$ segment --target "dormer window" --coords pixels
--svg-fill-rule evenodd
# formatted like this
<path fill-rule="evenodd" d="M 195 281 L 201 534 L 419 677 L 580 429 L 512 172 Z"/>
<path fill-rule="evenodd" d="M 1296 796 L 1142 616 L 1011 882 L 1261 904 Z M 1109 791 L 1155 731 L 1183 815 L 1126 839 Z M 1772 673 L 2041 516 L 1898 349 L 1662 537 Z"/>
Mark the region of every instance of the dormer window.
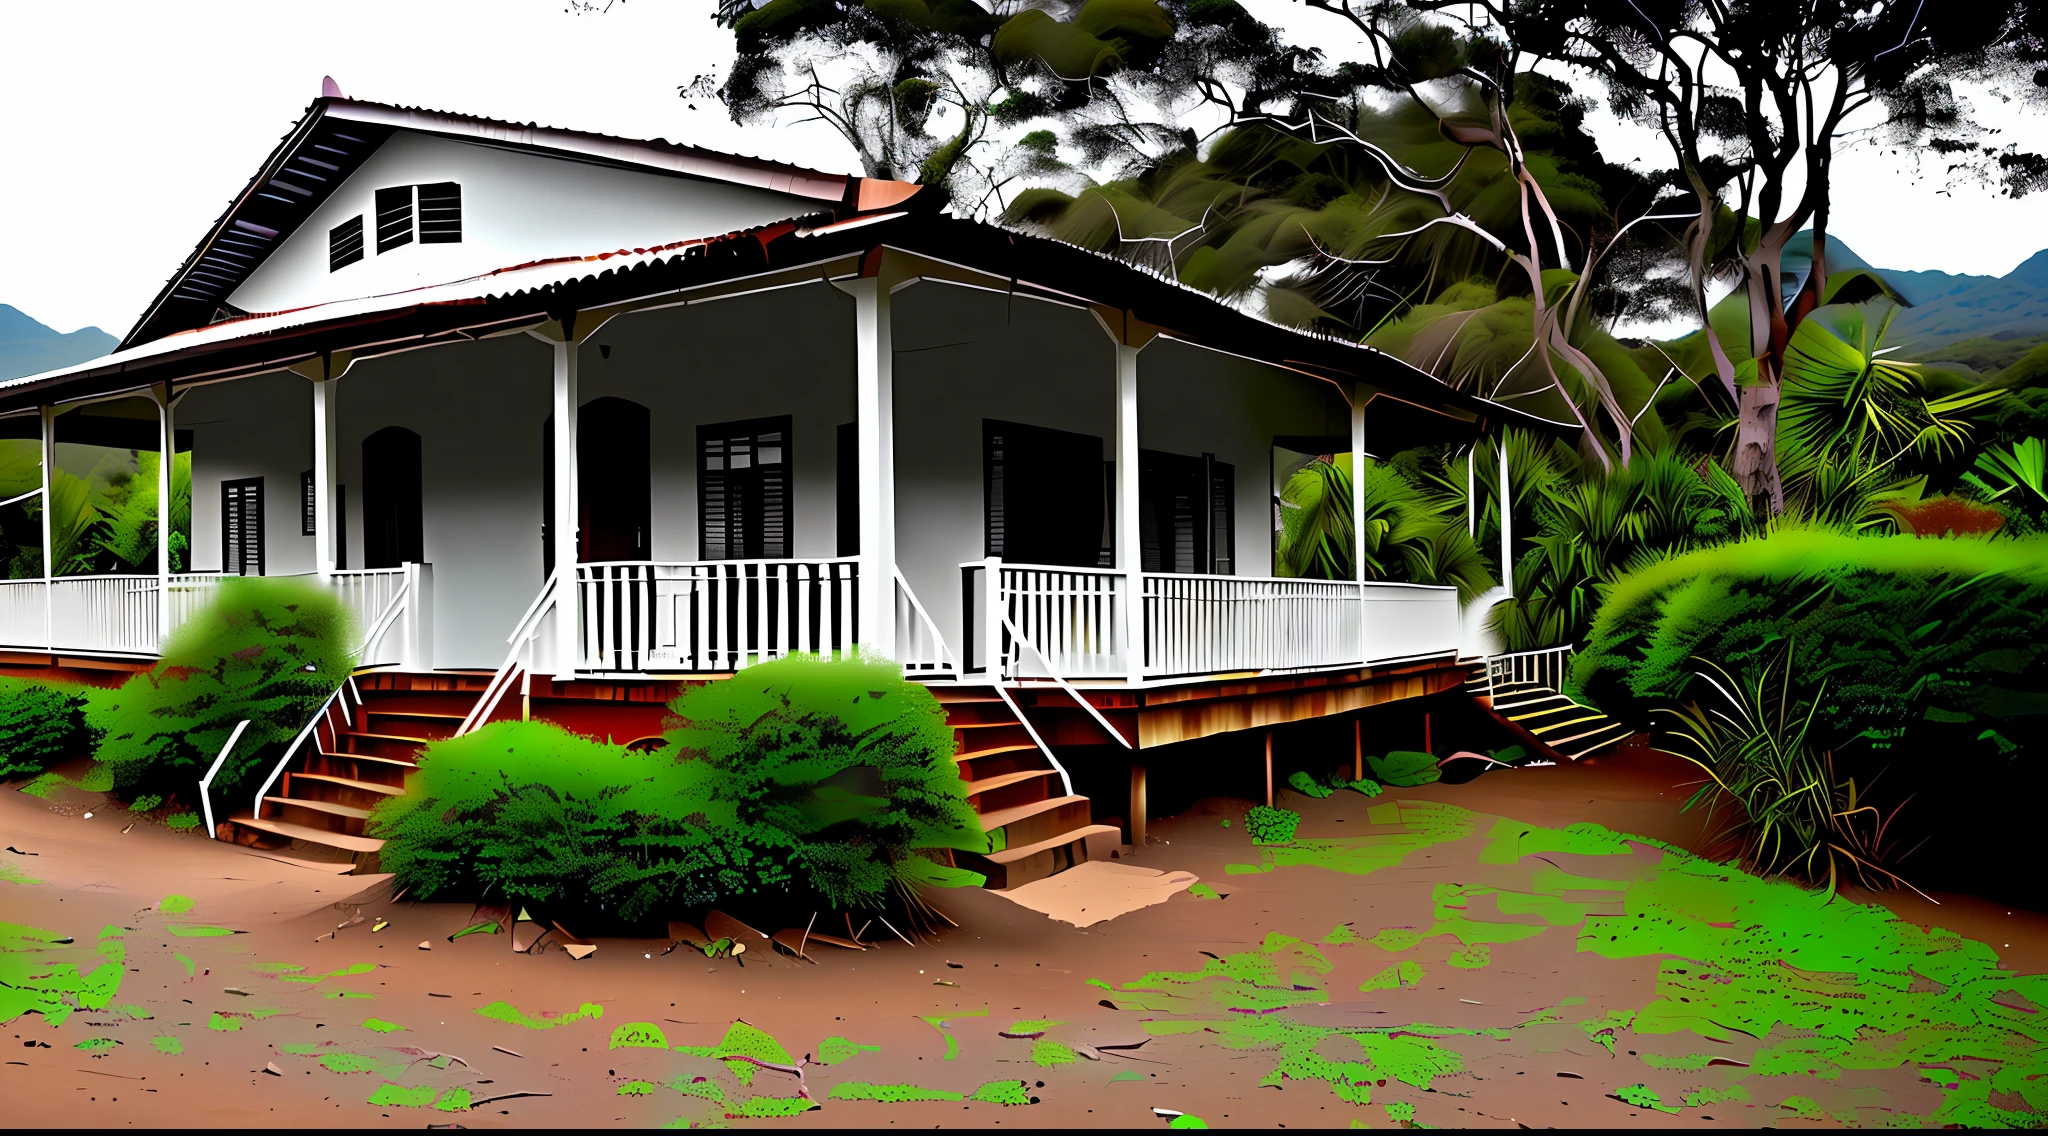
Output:
<path fill-rule="evenodd" d="M 358 215 L 333 228 L 329 231 L 330 251 L 330 272 L 334 271 L 363 259 L 365 238 L 363 217 Z"/>
<path fill-rule="evenodd" d="M 459 183 L 444 182 L 378 189 L 375 196 L 377 240 L 377 252 L 381 254 L 418 239 L 419 243 L 460 243 L 462 238 L 461 189 Z"/>

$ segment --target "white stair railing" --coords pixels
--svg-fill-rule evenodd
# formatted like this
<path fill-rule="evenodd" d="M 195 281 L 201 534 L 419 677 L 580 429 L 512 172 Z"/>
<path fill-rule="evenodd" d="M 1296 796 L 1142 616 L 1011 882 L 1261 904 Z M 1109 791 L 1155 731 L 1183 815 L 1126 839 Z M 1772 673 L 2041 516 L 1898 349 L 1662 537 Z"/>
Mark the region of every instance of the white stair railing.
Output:
<path fill-rule="evenodd" d="M 558 568 L 550 577 L 507 639 L 510 649 L 471 711 L 454 732 L 459 737 L 472 732 L 488 720 L 519 674 L 531 670 L 535 645 L 557 604 L 559 585 L 564 573 Z"/>
<path fill-rule="evenodd" d="M 755 560 L 667 563 L 631 562 L 584 564 L 575 568 L 583 640 L 577 652 L 579 671 L 619 673 L 730 673 L 750 665 L 800 652 L 831 658 L 852 655 L 859 641 L 857 614 L 858 560 L 852 557 L 804 560 Z"/>
<path fill-rule="evenodd" d="M 906 677 L 951 677 L 960 674 L 960 664 L 935 623 L 923 606 L 900 569 L 894 570 L 895 599 L 896 651 Z"/>
<path fill-rule="evenodd" d="M 334 691 L 293 740 L 273 767 L 252 798 L 251 817 L 261 817 L 265 799 L 281 775 L 308 740 L 316 737 L 318 728 L 325 724 L 333 734 L 332 718 L 338 713 L 346 724 L 352 724 L 353 718 L 349 709 L 351 698 L 358 708 L 362 705 L 363 699 L 352 675 Z"/>
<path fill-rule="evenodd" d="M 1561 691 L 1571 656 L 1575 653 L 1575 645 L 1569 645 L 1489 656 L 1486 661 L 1487 695 L 1491 698 L 1499 686 L 1519 684 L 1534 684 L 1556 691 Z"/>

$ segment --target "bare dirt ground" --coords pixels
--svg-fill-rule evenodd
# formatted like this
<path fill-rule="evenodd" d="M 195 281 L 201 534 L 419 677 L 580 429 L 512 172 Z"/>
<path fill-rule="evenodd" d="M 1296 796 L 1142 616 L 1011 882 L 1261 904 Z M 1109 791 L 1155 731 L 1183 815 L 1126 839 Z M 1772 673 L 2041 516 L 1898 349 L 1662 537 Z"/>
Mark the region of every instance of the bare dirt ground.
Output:
<path fill-rule="evenodd" d="M 10 1126 L 650 1126 L 673 1122 L 798 1126 L 1165 1126 L 1176 1112 L 1219 1126 L 1736 1126 L 2038 1121 L 2048 1070 L 2039 1027 L 2048 920 L 1959 897 L 1856 896 L 1899 914 L 1785 891 L 1718 892 L 1726 877 L 1673 871 L 1685 856 L 1654 845 L 1556 831 L 1587 821 L 1681 847 L 1698 836 L 1698 818 L 1678 815 L 1683 768 L 1641 752 L 1575 766 L 1492 773 L 1464 785 L 1280 801 L 1304 815 L 1292 850 L 1255 848 L 1241 825 L 1246 801 L 1210 801 L 1154 825 L 1152 844 L 1119 862 L 1199 878 L 1202 886 L 1081 929 L 982 891 L 936 892 L 934 902 L 961 925 L 934 943 L 814 950 L 816 965 L 762 951 L 719 962 L 661 940 L 603 940 L 593 957 L 512 954 L 506 934 L 447 938 L 470 920 L 470 906 L 390 901 L 388 882 L 292 866 L 263 855 L 104 812 L 83 820 L 98 796 L 68 789 L 49 800 L 0 791 L 0 979 L 0 1087 Z M 1868 965 L 1814 961 L 1829 943 L 1878 944 Z M 1821 911 L 1812 925 L 1788 925 L 1771 903 Z M 1629 946 L 1652 923 L 1677 945 Z M 1914 924 L 1947 927 L 1980 944 L 1923 935 Z M 779 1064 L 809 1057 L 801 1079 L 744 1058 Z"/>

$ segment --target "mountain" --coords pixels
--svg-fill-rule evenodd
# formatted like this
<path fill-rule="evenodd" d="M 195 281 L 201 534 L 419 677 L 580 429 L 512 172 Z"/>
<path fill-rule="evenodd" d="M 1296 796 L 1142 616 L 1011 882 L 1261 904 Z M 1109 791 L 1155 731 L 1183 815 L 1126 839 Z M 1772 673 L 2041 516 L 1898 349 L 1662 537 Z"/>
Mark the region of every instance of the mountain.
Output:
<path fill-rule="evenodd" d="M 10 305 L 0 304 L 0 380 L 35 374 L 85 361 L 111 352 L 118 342 L 116 338 L 96 327 L 89 327 L 67 334 L 60 334 Z"/>
<path fill-rule="evenodd" d="M 1913 305 L 1899 313 L 1887 338 L 1904 347 L 1902 357 L 1916 360 L 1961 362 L 1978 372 L 1994 371 L 2009 364 L 2048 336 L 2048 250 L 2041 250 L 2004 276 L 1978 276 L 1926 270 L 1873 269 Z M 1830 273 L 1870 266 L 1837 238 L 1829 238 Z M 1801 233 L 1800 259 L 1810 255 L 1810 236 Z M 1788 245 L 1788 268 L 1796 250 Z"/>

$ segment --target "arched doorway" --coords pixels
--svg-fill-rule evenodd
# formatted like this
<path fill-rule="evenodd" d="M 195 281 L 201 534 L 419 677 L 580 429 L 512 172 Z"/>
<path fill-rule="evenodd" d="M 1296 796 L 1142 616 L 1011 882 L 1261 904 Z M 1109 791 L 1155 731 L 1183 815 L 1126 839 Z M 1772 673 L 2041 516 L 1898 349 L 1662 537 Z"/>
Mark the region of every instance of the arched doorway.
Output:
<path fill-rule="evenodd" d="M 394 426 L 377 431 L 365 439 L 362 446 L 364 551 L 365 569 L 396 568 L 407 562 L 424 562 L 423 498 L 421 438 L 411 430 Z"/>
<path fill-rule="evenodd" d="M 651 414 L 647 407 L 623 398 L 601 397 L 581 405 L 577 415 L 579 511 L 578 562 L 645 561 L 651 557 Z M 543 481 L 542 522 L 544 575 L 553 573 L 556 540 L 547 523 L 554 510 L 554 436 L 551 414 L 543 425 Z"/>

